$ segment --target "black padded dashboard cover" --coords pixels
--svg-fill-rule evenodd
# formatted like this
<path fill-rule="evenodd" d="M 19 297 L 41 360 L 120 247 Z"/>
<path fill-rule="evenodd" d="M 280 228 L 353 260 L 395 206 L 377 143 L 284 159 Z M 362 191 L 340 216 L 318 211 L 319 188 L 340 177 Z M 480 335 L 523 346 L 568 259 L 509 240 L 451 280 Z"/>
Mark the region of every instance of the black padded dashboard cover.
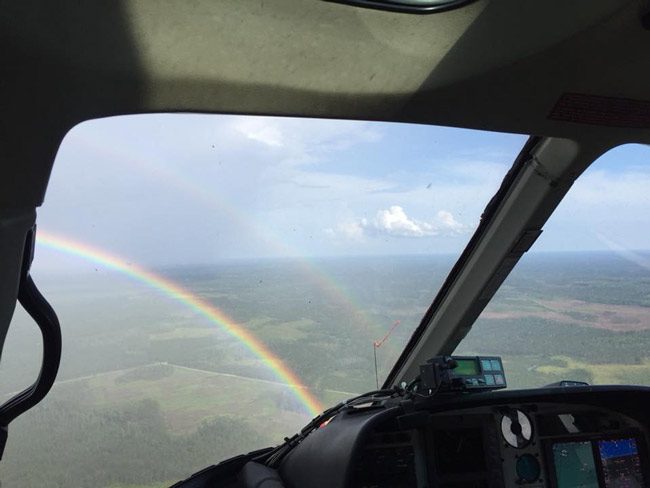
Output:
<path fill-rule="evenodd" d="M 257 462 L 250 461 L 244 465 L 244 466 L 238 475 L 239 488 L 286 488 L 279 476 L 277 471 Z"/>
<path fill-rule="evenodd" d="M 349 484 L 356 461 L 357 448 L 365 439 L 368 433 L 379 423 L 392 416 L 401 409 L 397 407 L 385 408 L 348 409 L 340 413 L 328 424 L 312 433 L 298 446 L 287 455 L 280 468 L 280 474 L 287 488 L 343 488 Z"/>

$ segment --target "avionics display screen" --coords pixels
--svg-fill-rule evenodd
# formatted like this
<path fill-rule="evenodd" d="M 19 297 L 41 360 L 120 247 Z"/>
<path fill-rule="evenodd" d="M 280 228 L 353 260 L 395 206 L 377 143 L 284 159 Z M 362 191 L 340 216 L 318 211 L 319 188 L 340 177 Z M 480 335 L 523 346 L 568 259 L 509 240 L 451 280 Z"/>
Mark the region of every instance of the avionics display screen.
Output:
<path fill-rule="evenodd" d="M 480 375 L 478 360 L 472 359 L 458 359 L 456 368 L 453 370 L 455 375 Z"/>
<path fill-rule="evenodd" d="M 640 459 L 635 438 L 628 438 L 627 439 L 607 440 L 598 441 L 598 449 L 602 467 L 603 479 L 607 488 L 620 488 L 643 487 L 644 486 Z"/>
<path fill-rule="evenodd" d="M 644 483 L 640 458 L 636 438 L 622 438 L 618 439 L 594 440 L 554 443 L 551 448 L 557 488 L 579 487 L 584 488 L 637 488 L 645 487 Z"/>
<path fill-rule="evenodd" d="M 559 488 L 599 488 L 598 477 L 595 461 L 593 454 L 592 444 L 589 440 L 582 442 L 570 442 L 553 444 L 552 449 L 557 486 Z"/>

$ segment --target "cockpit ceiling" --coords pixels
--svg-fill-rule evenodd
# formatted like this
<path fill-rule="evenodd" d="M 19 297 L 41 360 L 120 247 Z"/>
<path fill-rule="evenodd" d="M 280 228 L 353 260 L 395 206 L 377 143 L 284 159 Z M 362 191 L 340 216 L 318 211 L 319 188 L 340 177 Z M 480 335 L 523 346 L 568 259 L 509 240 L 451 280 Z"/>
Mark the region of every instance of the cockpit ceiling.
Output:
<path fill-rule="evenodd" d="M 144 2 L 135 0 L 103 2 L 12 0 L 4 2 L 0 13 L 3 126 L 2 135 L 2 172 L 11 178 L 0 178 L 0 206 L 32 205 L 41 203 L 52 160 L 62 136 L 75 124 L 88 118 L 151 111 L 193 111 L 289 115 L 416 122 L 543 135 L 608 138 L 614 143 L 634 141 L 650 143 L 650 122 L 622 123 L 605 118 L 601 126 L 550 115 L 564 93 L 633 100 L 631 110 L 644 111 L 650 98 L 650 64 L 644 54 L 650 49 L 650 31 L 643 29 L 641 0 L 546 0 L 542 2 L 514 0 L 478 1 L 450 11 L 427 15 L 399 14 L 316 0 L 199 0 L 191 2 Z"/>

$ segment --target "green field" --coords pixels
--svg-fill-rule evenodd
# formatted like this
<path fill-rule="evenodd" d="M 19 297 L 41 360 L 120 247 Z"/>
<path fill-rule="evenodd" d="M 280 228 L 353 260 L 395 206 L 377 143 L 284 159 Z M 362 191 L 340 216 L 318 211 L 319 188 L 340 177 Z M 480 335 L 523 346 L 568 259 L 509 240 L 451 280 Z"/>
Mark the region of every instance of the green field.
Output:
<path fill-rule="evenodd" d="M 140 283 L 101 270 L 90 275 L 36 276 L 61 318 L 64 337 L 63 360 L 58 381 L 48 399 L 10 426 L 9 444 L 0 467 L 1 487 L 80 486 L 123 488 L 165 486 L 223 458 L 276 443 L 301 428 L 312 417 L 303 403 L 271 368 L 234 337 L 185 306 Z M 299 264 L 289 260 L 226 264 L 219 266 L 157 270 L 221 310 L 265 344 L 308 388 L 324 407 L 375 386 L 372 342 L 382 337 L 397 319 L 401 323 L 378 352 L 380 376 L 385 375 L 415 328 L 452 263 L 451 258 L 399 257 L 325 260 L 317 264 L 331 279 L 316 279 Z M 538 255 L 525 260 L 504 286 L 457 350 L 461 353 L 502 355 L 510 388 L 537 387 L 566 378 L 594 383 L 650 383 L 650 273 L 613 255 L 602 253 L 586 255 Z M 20 312 L 16 313 L 0 368 L 0 394 L 3 398 L 29 384 L 37 373 L 39 341 L 34 325 Z"/>

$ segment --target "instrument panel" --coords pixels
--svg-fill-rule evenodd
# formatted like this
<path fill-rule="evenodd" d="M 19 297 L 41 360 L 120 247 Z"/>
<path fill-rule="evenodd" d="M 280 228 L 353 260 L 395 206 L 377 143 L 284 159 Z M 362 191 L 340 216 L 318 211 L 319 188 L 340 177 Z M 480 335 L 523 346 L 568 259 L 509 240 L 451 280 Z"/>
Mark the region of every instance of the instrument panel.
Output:
<path fill-rule="evenodd" d="M 544 403 L 514 403 L 432 413 L 416 428 L 403 428 L 398 418 L 378 427 L 368 436 L 357 461 L 352 485 L 356 488 L 431 488 L 493 488 L 508 487 L 553 488 L 631 488 L 650 486 L 648 472 L 647 435 L 642 424 L 620 413 L 587 405 Z"/>

